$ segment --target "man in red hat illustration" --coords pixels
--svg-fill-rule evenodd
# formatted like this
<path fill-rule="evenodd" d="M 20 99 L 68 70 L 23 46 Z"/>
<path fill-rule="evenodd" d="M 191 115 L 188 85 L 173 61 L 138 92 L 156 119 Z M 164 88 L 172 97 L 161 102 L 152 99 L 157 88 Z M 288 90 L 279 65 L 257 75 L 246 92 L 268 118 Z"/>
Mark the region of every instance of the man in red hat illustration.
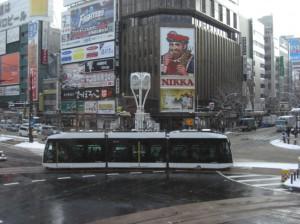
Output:
<path fill-rule="evenodd" d="M 166 54 L 162 55 L 162 74 L 165 75 L 187 75 L 190 73 L 194 73 L 194 57 L 190 50 L 188 48 L 189 37 L 187 36 L 181 35 L 174 31 L 170 31 L 167 35 L 167 40 L 169 43 L 169 50 Z"/>

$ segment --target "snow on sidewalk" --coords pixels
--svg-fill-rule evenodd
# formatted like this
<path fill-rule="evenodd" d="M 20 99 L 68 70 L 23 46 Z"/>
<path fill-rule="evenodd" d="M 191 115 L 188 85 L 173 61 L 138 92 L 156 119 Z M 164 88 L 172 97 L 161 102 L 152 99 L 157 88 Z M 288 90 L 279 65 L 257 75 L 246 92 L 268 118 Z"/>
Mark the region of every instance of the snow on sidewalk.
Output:
<path fill-rule="evenodd" d="M 44 149 L 45 145 L 46 144 L 42 144 L 37 142 L 30 143 L 28 142 L 25 142 L 17 144 L 15 146 L 27 149 L 35 154 L 36 154 L 40 156 L 44 155 L 43 154 Z"/>
<path fill-rule="evenodd" d="M 282 140 L 277 139 L 270 142 L 273 146 L 274 146 L 278 147 L 283 148 L 294 150 L 300 150 L 300 146 L 296 144 L 297 145 L 293 144 L 288 144 L 283 142 Z M 300 143 L 300 138 L 298 142 Z"/>

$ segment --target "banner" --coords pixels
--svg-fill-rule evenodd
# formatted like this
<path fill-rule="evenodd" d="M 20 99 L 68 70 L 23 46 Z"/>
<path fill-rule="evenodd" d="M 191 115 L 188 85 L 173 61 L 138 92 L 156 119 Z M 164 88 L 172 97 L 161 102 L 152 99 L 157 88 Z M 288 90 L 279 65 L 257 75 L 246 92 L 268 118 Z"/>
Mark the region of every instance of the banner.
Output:
<path fill-rule="evenodd" d="M 61 56 L 61 64 L 64 64 L 78 62 L 97 59 L 102 59 L 114 57 L 114 50 L 115 48 L 114 41 L 109 41 L 111 42 L 105 42 L 103 43 L 90 45 L 71 49 L 63 50 L 62 49 Z"/>
<path fill-rule="evenodd" d="M 19 52 L 10 54 L 0 56 L 0 80 L 2 80 L 2 83 L 1 81 L 0 86 L 3 85 L 12 85 L 19 84 L 20 82 L 20 71 L 19 73 L 20 67 L 20 56 Z"/>
<path fill-rule="evenodd" d="M 70 8 L 68 12 L 62 14 L 62 30 L 61 45 L 61 49 L 71 48 L 79 46 L 84 45 L 111 40 L 115 39 L 115 4 L 114 0 L 101 0 L 97 1 L 88 2 L 79 6 Z"/>
<path fill-rule="evenodd" d="M 30 101 L 30 89 L 31 87 L 32 100 L 37 102 L 38 98 L 38 51 L 39 53 L 38 46 L 39 22 L 37 21 L 33 21 L 28 23 L 28 83 L 28 101 Z"/>
<path fill-rule="evenodd" d="M 194 112 L 195 110 L 194 102 L 195 98 L 195 32 L 193 28 L 184 28 L 162 27 L 160 29 L 160 68 L 160 92 L 161 96 L 160 103 L 160 112 Z"/>

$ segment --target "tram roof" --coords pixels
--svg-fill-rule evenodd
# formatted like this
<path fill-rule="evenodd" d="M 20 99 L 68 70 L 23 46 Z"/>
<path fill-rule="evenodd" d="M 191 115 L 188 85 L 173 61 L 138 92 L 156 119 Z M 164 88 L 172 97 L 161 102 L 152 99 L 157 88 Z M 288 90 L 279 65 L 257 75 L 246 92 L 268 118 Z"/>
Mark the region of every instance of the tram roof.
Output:
<path fill-rule="evenodd" d="M 123 138 L 133 139 L 137 138 L 138 139 L 145 139 L 150 138 L 148 139 L 164 138 L 166 137 L 166 133 L 164 132 L 109 132 L 108 134 L 108 138 L 118 138 L 125 139 Z"/>
<path fill-rule="evenodd" d="M 193 138 L 208 139 L 228 139 L 227 136 L 220 133 L 209 132 L 189 131 L 173 131 L 168 134 L 170 139 L 174 138 L 189 139 Z"/>
<path fill-rule="evenodd" d="M 90 139 L 105 138 L 105 133 L 103 132 L 65 132 L 67 133 L 62 133 L 49 136 L 48 139 Z"/>

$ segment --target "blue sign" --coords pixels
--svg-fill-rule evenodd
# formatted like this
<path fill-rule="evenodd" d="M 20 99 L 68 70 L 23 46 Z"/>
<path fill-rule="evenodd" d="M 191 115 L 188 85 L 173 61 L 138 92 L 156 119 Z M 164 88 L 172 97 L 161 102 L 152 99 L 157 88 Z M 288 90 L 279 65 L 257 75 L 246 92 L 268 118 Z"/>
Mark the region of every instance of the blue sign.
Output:
<path fill-rule="evenodd" d="M 294 61 L 296 60 L 300 60 L 300 38 L 292 38 L 294 39 L 290 39 L 289 42 L 290 54 L 289 52 L 290 56 L 290 60 Z"/>
<path fill-rule="evenodd" d="M 38 28 L 38 22 L 34 21 L 36 22 L 30 22 L 28 25 L 28 38 L 30 39 L 34 39 L 37 34 Z"/>

